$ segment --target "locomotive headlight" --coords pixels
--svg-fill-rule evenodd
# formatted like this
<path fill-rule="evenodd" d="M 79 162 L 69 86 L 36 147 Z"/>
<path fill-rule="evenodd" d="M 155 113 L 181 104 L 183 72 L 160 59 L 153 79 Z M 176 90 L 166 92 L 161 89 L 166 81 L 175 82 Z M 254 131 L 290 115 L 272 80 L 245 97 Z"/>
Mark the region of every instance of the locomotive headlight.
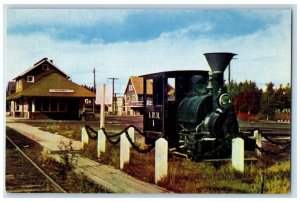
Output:
<path fill-rule="evenodd" d="M 232 101 L 232 96 L 228 93 L 224 93 L 220 95 L 218 101 L 218 102 L 221 107 L 225 107 L 224 106 L 231 103 Z"/>

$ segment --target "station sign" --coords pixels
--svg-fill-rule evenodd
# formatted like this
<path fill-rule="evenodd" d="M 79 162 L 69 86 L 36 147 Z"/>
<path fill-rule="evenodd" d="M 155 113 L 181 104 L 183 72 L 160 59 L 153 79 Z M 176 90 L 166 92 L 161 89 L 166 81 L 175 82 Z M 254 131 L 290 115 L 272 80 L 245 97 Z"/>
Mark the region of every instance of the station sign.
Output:
<path fill-rule="evenodd" d="M 75 91 L 72 89 L 49 89 L 49 92 L 52 93 L 72 93 Z"/>

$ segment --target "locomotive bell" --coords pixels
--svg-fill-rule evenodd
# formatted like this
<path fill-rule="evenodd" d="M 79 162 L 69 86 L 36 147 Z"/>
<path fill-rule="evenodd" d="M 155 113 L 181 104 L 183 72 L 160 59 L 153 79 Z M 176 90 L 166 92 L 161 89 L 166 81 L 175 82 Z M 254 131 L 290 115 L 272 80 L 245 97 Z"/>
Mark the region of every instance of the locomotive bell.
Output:
<path fill-rule="evenodd" d="M 233 57 L 238 54 L 233 53 L 221 52 L 216 52 L 214 53 L 206 53 L 204 54 L 209 65 L 211 69 L 211 73 L 212 75 L 210 78 L 209 85 L 206 87 L 210 90 L 212 87 L 213 99 L 214 104 L 213 105 L 215 110 L 217 107 L 216 101 L 217 103 L 219 89 L 223 87 L 224 85 L 224 72 L 226 68 L 229 64 Z"/>

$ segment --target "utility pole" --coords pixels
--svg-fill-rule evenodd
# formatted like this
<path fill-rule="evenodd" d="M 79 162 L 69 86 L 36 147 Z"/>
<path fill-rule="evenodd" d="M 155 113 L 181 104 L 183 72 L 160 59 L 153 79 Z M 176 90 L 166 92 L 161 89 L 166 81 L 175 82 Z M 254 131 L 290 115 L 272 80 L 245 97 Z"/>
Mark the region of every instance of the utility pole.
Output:
<path fill-rule="evenodd" d="M 228 88 L 227 89 L 229 94 L 230 92 L 231 88 L 230 90 L 231 80 L 231 64 L 229 61 L 228 70 Z M 231 58 L 234 59 L 238 59 L 236 58 Z"/>
<path fill-rule="evenodd" d="M 114 81 L 118 79 L 119 78 L 113 78 L 115 77 L 111 78 L 107 78 L 112 80 L 112 113 L 114 116 L 115 112 L 115 101 L 114 103 L 115 99 L 114 86 Z"/>
<path fill-rule="evenodd" d="M 230 63 L 229 61 L 228 70 L 228 93 L 230 93 L 230 86 L 231 82 L 230 79 L 231 79 L 230 76 L 231 78 L 230 72 L 231 74 L 230 70 L 231 68 Z"/>
<path fill-rule="evenodd" d="M 95 68 L 93 69 L 94 81 L 93 88 L 93 92 L 96 93 L 96 82 L 95 75 L 96 71 L 95 73 Z M 95 113 L 95 98 L 93 98 L 93 113 Z"/>

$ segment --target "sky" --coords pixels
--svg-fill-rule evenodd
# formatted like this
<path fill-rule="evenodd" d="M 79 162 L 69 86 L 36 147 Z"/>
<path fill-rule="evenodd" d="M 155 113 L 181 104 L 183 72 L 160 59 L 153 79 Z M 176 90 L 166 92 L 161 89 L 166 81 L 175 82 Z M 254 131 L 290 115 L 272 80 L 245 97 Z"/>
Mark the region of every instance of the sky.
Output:
<path fill-rule="evenodd" d="M 203 54 L 209 52 L 230 52 L 238 54 L 231 62 L 231 78 L 239 83 L 249 79 L 262 88 L 269 82 L 273 82 L 275 85 L 291 83 L 291 9 L 260 9 L 256 8 L 234 9 L 182 9 L 178 8 L 168 9 L 70 9 L 34 9 L 8 8 L 6 12 L 5 21 L 6 34 L 4 50 L 5 78 L 11 80 L 30 67 L 39 60 L 45 57 L 52 59 L 57 66 L 69 75 L 75 83 L 93 86 L 93 68 L 96 68 L 96 85 L 112 83 L 108 78 L 115 77 L 116 91 L 122 94 L 129 77 L 158 72 L 176 70 L 210 70 L 208 64 Z M 227 70 L 224 77 L 227 79 Z"/>

